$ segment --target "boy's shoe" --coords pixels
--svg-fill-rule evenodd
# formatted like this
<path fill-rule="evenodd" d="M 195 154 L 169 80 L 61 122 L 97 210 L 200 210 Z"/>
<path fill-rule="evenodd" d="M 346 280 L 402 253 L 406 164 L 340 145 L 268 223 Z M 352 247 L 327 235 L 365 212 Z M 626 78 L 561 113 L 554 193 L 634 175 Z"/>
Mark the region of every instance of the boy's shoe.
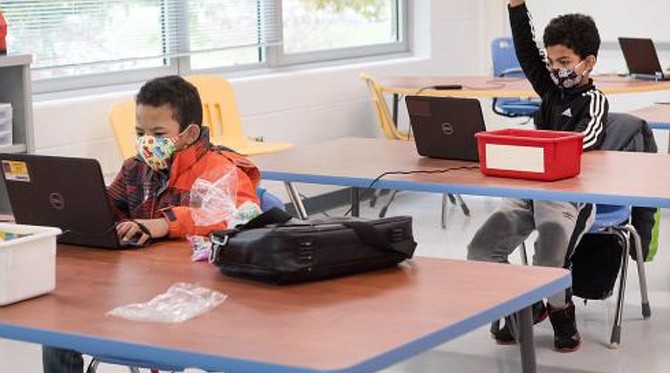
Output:
<path fill-rule="evenodd" d="M 497 344 L 504 345 L 510 345 L 518 343 L 516 339 L 513 335 L 506 321 L 504 326 L 497 331 L 492 333 L 493 338 L 495 339 Z M 534 324 L 538 324 L 547 318 L 548 314 L 548 310 L 543 301 L 539 301 L 532 305 L 533 316 L 533 320 Z"/>
<path fill-rule="evenodd" d="M 554 345 L 556 350 L 563 353 L 572 352 L 578 349 L 581 343 L 581 339 L 576 327 L 575 308 L 574 304 L 571 302 L 563 309 L 555 309 L 548 304 L 549 312 L 549 317 L 554 330 Z"/>

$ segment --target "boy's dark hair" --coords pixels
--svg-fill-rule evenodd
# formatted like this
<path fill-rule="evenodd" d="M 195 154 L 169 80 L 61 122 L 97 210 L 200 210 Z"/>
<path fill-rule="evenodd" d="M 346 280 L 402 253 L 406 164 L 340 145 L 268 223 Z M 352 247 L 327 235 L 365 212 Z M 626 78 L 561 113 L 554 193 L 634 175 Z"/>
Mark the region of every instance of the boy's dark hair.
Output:
<path fill-rule="evenodd" d="M 140 89 L 136 97 L 136 104 L 158 107 L 169 104 L 173 111 L 174 119 L 180 124 L 180 131 L 184 130 L 191 124 L 201 125 L 203 117 L 202 106 L 200 97 L 196 87 L 179 76 L 173 75 L 153 79 L 145 83 Z"/>
<path fill-rule="evenodd" d="M 583 59 L 591 55 L 597 56 L 601 40 L 595 23 L 592 17 L 582 14 L 565 14 L 557 17 L 551 20 L 549 24 L 545 29 L 543 39 L 545 47 L 548 47 L 561 44 L 572 50 Z"/>

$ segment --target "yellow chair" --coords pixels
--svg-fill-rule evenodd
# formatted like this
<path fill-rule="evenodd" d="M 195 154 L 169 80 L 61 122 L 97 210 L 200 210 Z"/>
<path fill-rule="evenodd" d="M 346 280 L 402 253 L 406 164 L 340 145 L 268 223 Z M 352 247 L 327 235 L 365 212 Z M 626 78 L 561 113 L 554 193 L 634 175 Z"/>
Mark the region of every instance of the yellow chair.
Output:
<path fill-rule="evenodd" d="M 370 93 L 374 105 L 378 123 L 382 132 L 387 139 L 412 141 L 413 137 L 411 133 L 411 128 L 405 131 L 399 129 L 394 121 L 381 90 L 381 86 L 369 75 L 361 72 L 360 76 L 366 84 Z M 446 229 L 447 201 L 459 204 L 464 214 L 469 217 L 470 211 L 460 195 L 443 194 L 442 205 L 441 226 Z M 397 192 L 397 189 L 391 195 L 386 205 L 380 211 L 379 216 L 384 217 Z M 373 207 L 379 194 L 375 194 L 371 201 Z"/>
<path fill-rule="evenodd" d="M 113 131 L 117 146 L 121 155 L 124 160 L 132 157 L 136 155 L 135 140 L 136 136 L 135 125 L 135 102 L 131 99 L 120 101 L 112 104 L 108 117 L 109 123 Z"/>
<path fill-rule="evenodd" d="M 278 152 L 292 148 L 294 144 L 279 142 L 262 142 L 250 140 L 244 133 L 232 86 L 225 78 L 213 75 L 192 75 L 184 78 L 197 88 L 203 104 L 203 125 L 210 128 L 211 143 L 225 146 L 241 154 L 249 156 Z"/>
<path fill-rule="evenodd" d="M 365 82 L 370 92 L 373 103 L 380 128 L 383 134 L 387 139 L 412 140 L 413 138 L 409 130 L 405 131 L 398 129 L 389 110 L 388 106 L 384 98 L 380 87 L 377 83 L 370 75 L 361 72 L 360 76 Z"/>

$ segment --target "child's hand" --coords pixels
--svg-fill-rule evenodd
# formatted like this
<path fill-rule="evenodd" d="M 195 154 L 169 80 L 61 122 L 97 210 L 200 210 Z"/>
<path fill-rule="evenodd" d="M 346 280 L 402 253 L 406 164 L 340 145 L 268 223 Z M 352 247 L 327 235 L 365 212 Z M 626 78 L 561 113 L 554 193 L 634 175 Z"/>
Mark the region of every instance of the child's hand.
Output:
<path fill-rule="evenodd" d="M 169 226 L 167 221 L 163 218 L 158 218 L 156 219 L 135 219 L 135 221 L 139 223 L 144 225 L 151 233 L 151 238 L 159 238 L 167 236 L 169 233 Z"/>
<path fill-rule="evenodd" d="M 120 222 L 116 227 L 117 235 L 121 241 L 129 242 L 141 246 L 147 244 L 152 239 L 167 236 L 169 232 L 169 227 L 167 221 L 164 219 L 160 218 L 158 219 L 139 219 Z"/>

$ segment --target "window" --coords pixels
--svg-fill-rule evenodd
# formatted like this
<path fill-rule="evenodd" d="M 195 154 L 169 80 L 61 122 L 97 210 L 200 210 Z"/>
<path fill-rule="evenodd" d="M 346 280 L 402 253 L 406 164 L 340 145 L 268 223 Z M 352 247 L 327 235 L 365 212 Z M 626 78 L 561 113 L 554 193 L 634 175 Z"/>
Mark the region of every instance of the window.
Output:
<path fill-rule="evenodd" d="M 131 0 L 101 1 L 70 1 L 4 0 L 1 5 L 8 24 L 8 42 L 9 52 L 19 54 L 27 53 L 33 55 L 33 73 L 36 80 L 65 76 L 162 66 L 163 43 L 157 30 L 161 29 L 161 1 L 135 1 Z"/>
<path fill-rule="evenodd" d="M 283 51 L 287 54 L 384 44 L 396 43 L 400 41 L 397 2 L 393 0 L 323 0 L 319 1 L 301 0 L 283 0 Z"/>
<path fill-rule="evenodd" d="M 143 80 L 162 74 L 187 74 L 201 70 L 234 70 L 255 69 L 397 52 L 408 50 L 405 24 L 406 0 L 67 0 L 2 0 L 0 6 L 7 20 L 9 54 L 33 54 L 33 79 L 37 82 L 35 90 L 44 92 L 92 85 Z"/>

